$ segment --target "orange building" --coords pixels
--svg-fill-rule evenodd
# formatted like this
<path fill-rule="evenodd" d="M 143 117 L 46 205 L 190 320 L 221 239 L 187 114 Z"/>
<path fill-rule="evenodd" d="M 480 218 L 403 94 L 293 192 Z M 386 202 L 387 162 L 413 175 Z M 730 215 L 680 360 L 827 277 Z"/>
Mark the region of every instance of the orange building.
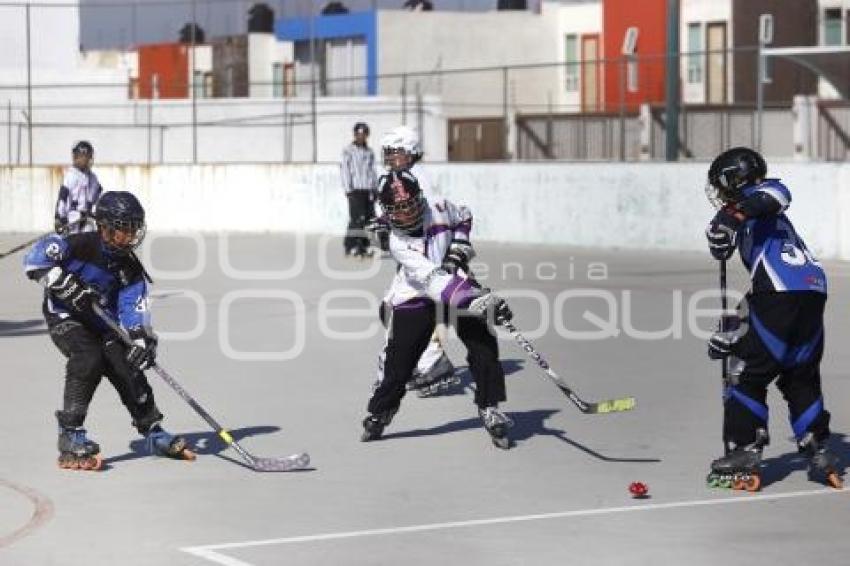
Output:
<path fill-rule="evenodd" d="M 180 98 L 184 99 L 189 97 L 189 67 L 190 63 L 189 54 L 190 46 L 180 43 L 162 43 L 139 46 L 138 50 L 139 64 L 138 88 L 139 92 L 139 98 L 145 99 L 154 98 L 171 99 Z"/>
<path fill-rule="evenodd" d="M 665 55 L 667 46 L 666 25 L 667 0 L 603 0 L 603 11 L 604 79 L 603 96 L 605 111 L 618 111 L 622 102 L 628 111 L 636 112 L 640 103 L 663 103 L 665 99 Z M 637 32 L 634 54 L 638 57 L 637 62 L 629 64 L 623 54 L 624 41 L 628 28 L 635 28 Z"/>

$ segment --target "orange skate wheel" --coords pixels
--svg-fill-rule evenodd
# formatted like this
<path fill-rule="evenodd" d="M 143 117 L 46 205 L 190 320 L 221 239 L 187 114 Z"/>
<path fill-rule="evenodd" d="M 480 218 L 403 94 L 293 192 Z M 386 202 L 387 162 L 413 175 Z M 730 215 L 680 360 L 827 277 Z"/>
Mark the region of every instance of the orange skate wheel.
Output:
<path fill-rule="evenodd" d="M 843 481 L 839 475 L 835 472 L 830 472 L 827 476 L 827 484 L 831 487 L 838 489 L 843 489 Z"/>
<path fill-rule="evenodd" d="M 746 480 L 742 478 L 736 478 L 732 480 L 732 489 L 735 490 L 745 490 L 747 485 L 747 480 Z"/>
<path fill-rule="evenodd" d="M 187 461 L 194 461 L 196 458 L 196 454 L 188 448 L 184 448 L 181 453 L 181 458 Z"/>
<path fill-rule="evenodd" d="M 746 483 L 745 489 L 750 492 L 755 492 L 759 491 L 761 484 L 760 476 L 756 474 L 753 474 Z"/>

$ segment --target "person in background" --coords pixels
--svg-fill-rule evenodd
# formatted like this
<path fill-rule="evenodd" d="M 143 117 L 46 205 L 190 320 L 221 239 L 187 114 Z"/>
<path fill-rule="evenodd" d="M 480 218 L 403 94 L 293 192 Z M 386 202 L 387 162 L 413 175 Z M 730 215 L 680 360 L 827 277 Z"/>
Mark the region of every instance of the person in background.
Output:
<path fill-rule="evenodd" d="M 90 142 L 83 140 L 76 143 L 72 148 L 72 166 L 66 170 L 59 192 L 55 209 L 54 220 L 54 227 L 57 234 L 73 234 L 83 232 L 95 231 L 94 223 L 89 221 L 92 216 L 93 209 L 103 189 L 91 168 L 94 156 L 94 149 Z"/>
<path fill-rule="evenodd" d="M 343 149 L 340 169 L 342 184 L 349 204 L 349 221 L 344 243 L 345 255 L 364 258 L 369 256 L 369 239 L 365 232 L 365 225 L 373 218 L 377 187 L 377 178 L 374 152 L 368 145 L 369 128 L 366 123 L 358 122 L 353 127 L 354 140 Z"/>

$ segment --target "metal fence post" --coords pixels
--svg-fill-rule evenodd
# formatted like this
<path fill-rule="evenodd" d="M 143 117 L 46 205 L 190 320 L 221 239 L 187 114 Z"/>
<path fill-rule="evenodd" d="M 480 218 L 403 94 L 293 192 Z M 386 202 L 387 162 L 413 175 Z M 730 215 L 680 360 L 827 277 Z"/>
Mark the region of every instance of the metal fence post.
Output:
<path fill-rule="evenodd" d="M 309 0 L 309 32 L 311 68 L 311 118 L 312 140 L 312 163 L 318 162 L 317 117 L 317 80 L 316 65 L 317 49 L 315 33 L 314 8 L 312 0 Z"/>
<path fill-rule="evenodd" d="M 11 100 L 7 100 L 7 145 L 8 163 L 11 167 L 12 163 L 12 105 Z"/>
<path fill-rule="evenodd" d="M 407 125 L 407 74 L 403 72 L 402 76 L 401 91 L 401 121 L 402 125 Z"/>
<path fill-rule="evenodd" d="M 619 64 L 620 75 L 619 88 L 620 92 L 619 99 L 619 161 L 625 161 L 626 148 L 625 139 L 625 124 L 626 70 L 627 60 L 625 55 L 620 57 Z"/>
<path fill-rule="evenodd" d="M 33 149 L 32 106 L 32 80 L 31 57 L 31 6 L 28 2 L 25 7 L 26 17 L 26 46 L 27 68 L 27 116 L 28 138 L 28 161 L 29 167 L 33 167 Z"/>
<path fill-rule="evenodd" d="M 506 66 L 502 66 L 502 96 L 503 126 L 504 130 L 503 135 L 503 159 L 508 159 L 509 151 L 509 133 L 510 129 L 508 107 L 508 102 L 509 68 Z"/>
<path fill-rule="evenodd" d="M 153 99 L 149 97 L 148 101 L 147 116 L 147 163 L 149 167 L 152 163 L 152 144 L 153 143 L 152 136 L 152 123 L 153 103 Z"/>
<path fill-rule="evenodd" d="M 680 100 L 680 76 L 679 53 L 680 49 L 679 32 L 679 0 L 668 0 L 667 7 L 667 31 L 668 41 L 666 69 L 666 161 L 677 161 L 679 154 L 679 122 Z"/>
<path fill-rule="evenodd" d="M 196 35 L 198 27 L 197 22 L 197 0 L 192 0 L 191 8 L 192 12 L 191 45 L 191 55 L 192 59 L 190 83 L 192 108 L 192 163 L 197 165 L 198 159 L 198 130 L 196 88 L 195 82 L 196 68 L 196 46 L 197 40 Z"/>
<path fill-rule="evenodd" d="M 416 105 L 417 129 L 419 136 L 421 150 L 424 152 L 425 147 L 424 138 L 424 113 L 420 82 L 417 80 L 415 87 Z"/>

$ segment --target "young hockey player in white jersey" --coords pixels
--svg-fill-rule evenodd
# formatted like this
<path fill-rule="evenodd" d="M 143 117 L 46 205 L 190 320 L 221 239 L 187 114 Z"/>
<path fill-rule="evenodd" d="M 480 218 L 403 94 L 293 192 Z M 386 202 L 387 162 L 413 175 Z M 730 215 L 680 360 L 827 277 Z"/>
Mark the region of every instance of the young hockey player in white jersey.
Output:
<path fill-rule="evenodd" d="M 91 169 L 94 153 L 92 144 L 84 140 L 75 144 L 72 149 L 72 161 L 73 165 L 66 170 L 59 192 L 55 210 L 54 223 L 55 231 L 59 234 L 72 234 L 97 230 L 93 221 L 89 222 L 95 205 L 103 189 L 96 176 Z"/>
<path fill-rule="evenodd" d="M 426 348 L 418 362 L 412 378 L 408 385 L 409 389 L 416 389 L 420 397 L 430 396 L 460 384 L 460 379 L 455 370 L 442 345 L 441 337 L 445 332 L 445 325 L 438 324 Z M 430 180 L 422 164 L 423 154 L 417 133 L 407 126 L 398 126 L 383 136 L 381 143 L 385 166 L 388 171 L 409 171 L 416 179 L 425 197 L 430 199 L 434 197 Z M 468 271 L 468 263 L 472 258 L 472 247 L 467 247 L 469 253 L 463 258 L 465 271 Z M 378 382 L 382 377 L 382 361 L 379 360 L 378 371 Z"/>
<path fill-rule="evenodd" d="M 497 409 L 498 403 L 506 400 L 504 373 L 498 358 L 498 344 L 486 318 L 492 313 L 496 325 L 513 318 L 506 302 L 461 273 L 452 262 L 450 251 L 453 242 L 462 241 L 468 248 L 472 218 L 469 210 L 445 200 L 427 199 L 413 175 L 405 171 L 393 172 L 382 178 L 379 201 L 391 228 L 390 250 L 399 267 L 387 297 L 389 310 L 387 342 L 384 351 L 384 373 L 368 404 L 369 415 L 364 419 L 362 441 L 378 440 L 398 409 L 418 360 L 428 344 L 438 319 L 451 322 L 468 351 L 469 368 L 476 384 L 475 401 L 484 425 L 497 447 L 508 448 L 510 443 L 507 433 L 511 421 Z"/>

